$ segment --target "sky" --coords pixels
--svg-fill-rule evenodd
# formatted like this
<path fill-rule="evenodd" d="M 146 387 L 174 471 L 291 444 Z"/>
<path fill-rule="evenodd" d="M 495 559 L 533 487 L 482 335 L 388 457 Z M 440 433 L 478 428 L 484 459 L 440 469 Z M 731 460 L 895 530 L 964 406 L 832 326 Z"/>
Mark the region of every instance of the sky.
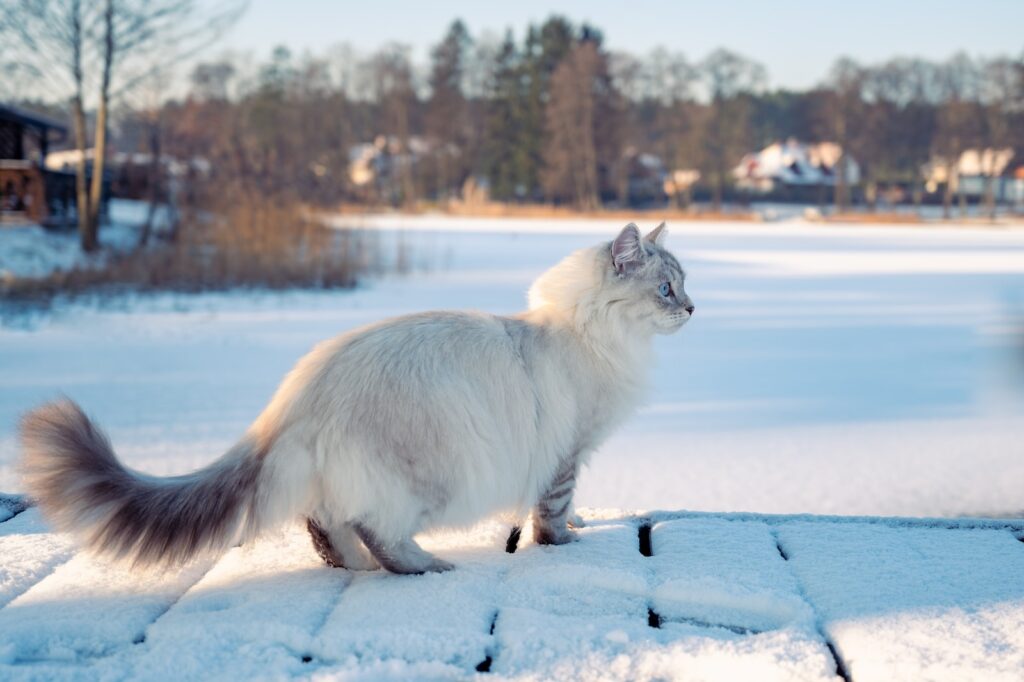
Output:
<path fill-rule="evenodd" d="M 417 62 L 426 63 L 431 45 L 437 43 L 452 20 L 461 17 L 475 37 L 489 32 L 498 37 L 511 27 L 520 39 L 528 23 L 539 23 L 553 13 L 561 13 L 574 22 L 589 22 L 603 30 L 609 49 L 642 54 L 660 45 L 696 60 L 718 47 L 727 47 L 763 63 L 768 69 L 771 87 L 808 88 L 820 82 L 837 56 L 847 56 L 871 64 L 898 55 L 943 59 L 960 49 L 976 56 L 1024 53 L 1024 0 L 858 0 L 854 2 L 778 0 L 737 0 L 713 2 L 632 0 L 628 3 L 603 0 L 555 3 L 533 0 L 493 3 L 465 0 L 446 2 L 401 2 L 394 0 L 361 0 L 355 3 L 326 0 L 252 0 L 247 12 L 212 51 L 238 50 L 263 59 L 275 45 L 285 45 L 298 54 L 308 51 L 316 54 L 343 42 L 364 53 L 390 42 L 408 44 Z M 200 0 L 200 4 L 215 5 L 219 0 Z"/>

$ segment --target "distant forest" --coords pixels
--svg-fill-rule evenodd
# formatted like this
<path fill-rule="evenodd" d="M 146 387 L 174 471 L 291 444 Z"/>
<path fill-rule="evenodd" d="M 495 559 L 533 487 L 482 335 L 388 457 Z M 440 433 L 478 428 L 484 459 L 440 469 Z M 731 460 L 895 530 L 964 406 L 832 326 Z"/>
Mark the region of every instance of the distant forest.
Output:
<path fill-rule="evenodd" d="M 470 189 L 484 188 L 490 201 L 547 202 L 585 209 L 634 203 L 629 179 L 645 158 L 657 157 L 665 170 L 698 170 L 699 181 L 666 195 L 679 208 L 699 198 L 717 207 L 739 197 L 731 173 L 744 154 L 785 139 L 835 142 L 861 166 L 857 185 L 839 178 L 832 197 L 840 210 L 854 203 L 872 207 L 883 188 L 898 186 L 917 202 L 923 191 L 922 165 L 940 158 L 952 163 L 967 149 L 1024 149 L 1024 57 L 975 58 L 959 53 L 940 63 L 903 57 L 872 65 L 841 58 L 828 68 L 819 86 L 805 91 L 767 88 L 768 73 L 757 61 L 723 48 L 697 59 L 663 47 L 641 56 L 607 50 L 601 29 L 555 16 L 517 36 L 509 30 L 502 40 L 475 40 L 461 21 L 454 21 L 430 53 L 429 64 L 413 63 L 409 48 L 395 43 L 363 56 L 343 46 L 319 55 L 296 55 L 281 47 L 259 65 L 226 58 L 199 63 L 191 73 L 187 94 L 152 106 L 123 107 L 111 131 L 118 151 L 158 151 L 182 159 L 201 158 L 215 180 L 242 184 L 249 191 L 323 205 L 349 202 L 400 205 L 458 200 Z M 363 157 L 367 178 L 356 177 L 352 166 Z M 944 201 L 953 202 L 952 188 L 946 188 Z"/>

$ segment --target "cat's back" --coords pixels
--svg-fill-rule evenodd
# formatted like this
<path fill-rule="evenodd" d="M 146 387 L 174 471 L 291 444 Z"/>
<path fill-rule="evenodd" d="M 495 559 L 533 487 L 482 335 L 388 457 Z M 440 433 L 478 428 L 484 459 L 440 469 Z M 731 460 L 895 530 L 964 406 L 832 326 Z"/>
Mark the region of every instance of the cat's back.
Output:
<path fill-rule="evenodd" d="M 393 318 L 346 334 L 334 341 L 315 390 L 317 407 L 313 411 L 343 421 L 348 432 L 375 433 L 373 440 L 381 443 L 414 434 L 418 444 L 448 442 L 444 449 L 452 449 L 451 439 L 481 449 L 530 437 L 525 426 L 534 423 L 536 408 L 533 386 L 512 336 L 506 331 L 505 318 L 477 312 L 427 312 Z M 390 450 L 401 449 L 401 443 L 390 443 Z"/>
<path fill-rule="evenodd" d="M 364 388 L 375 391 L 430 391 L 458 384 L 474 384 L 502 379 L 515 381 L 514 373 L 522 368 L 517 343 L 506 329 L 504 318 L 484 313 L 467 311 L 433 311 L 400 316 L 358 329 L 334 339 L 315 351 L 320 356 L 321 376 L 327 383 L 345 387 L 348 393 Z"/>

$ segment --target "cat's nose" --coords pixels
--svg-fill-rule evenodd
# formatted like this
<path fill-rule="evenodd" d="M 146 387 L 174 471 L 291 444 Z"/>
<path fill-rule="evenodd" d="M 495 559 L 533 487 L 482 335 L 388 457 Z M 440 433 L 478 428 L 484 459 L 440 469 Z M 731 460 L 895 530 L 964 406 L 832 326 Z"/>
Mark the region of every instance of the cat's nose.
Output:
<path fill-rule="evenodd" d="M 695 309 L 694 305 L 690 304 L 685 307 L 685 310 L 691 315 L 693 314 Z"/>

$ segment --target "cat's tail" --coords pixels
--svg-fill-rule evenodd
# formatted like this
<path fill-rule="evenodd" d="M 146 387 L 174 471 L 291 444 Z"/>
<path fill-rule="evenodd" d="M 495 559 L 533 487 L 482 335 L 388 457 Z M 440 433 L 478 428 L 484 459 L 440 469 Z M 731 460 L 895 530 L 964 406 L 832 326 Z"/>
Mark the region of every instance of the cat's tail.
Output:
<path fill-rule="evenodd" d="M 22 472 L 29 496 L 37 502 L 43 513 L 59 530 L 69 532 L 98 553 L 132 561 L 136 565 L 171 565 L 183 563 L 206 551 L 220 552 L 259 530 L 261 486 L 266 487 L 261 474 L 271 444 L 259 444 L 256 438 L 247 436 L 211 465 L 192 474 L 166 478 L 148 476 L 126 469 L 117 459 L 106 436 L 72 401 L 65 399 L 42 406 L 25 416 L 20 426 L 23 449 Z"/>

